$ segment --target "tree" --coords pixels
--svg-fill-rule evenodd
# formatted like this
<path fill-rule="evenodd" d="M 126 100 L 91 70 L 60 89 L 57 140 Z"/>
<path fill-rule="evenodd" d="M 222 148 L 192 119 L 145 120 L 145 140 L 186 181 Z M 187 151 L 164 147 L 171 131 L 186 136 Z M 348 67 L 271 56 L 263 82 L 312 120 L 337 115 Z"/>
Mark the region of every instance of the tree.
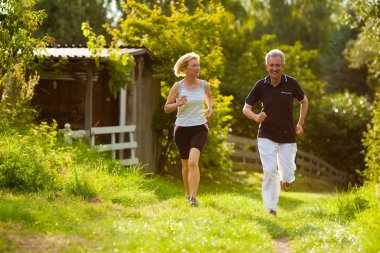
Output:
<path fill-rule="evenodd" d="M 327 43 L 324 43 L 321 54 L 318 61 L 321 67 L 321 71 L 319 75 L 321 80 L 325 81 L 327 84 L 327 92 L 330 93 L 343 92 L 346 90 L 361 95 L 373 94 L 372 88 L 367 83 L 368 70 L 365 66 L 358 68 L 350 68 L 350 63 L 344 55 L 347 42 L 357 37 L 358 31 L 357 29 L 352 29 L 349 27 L 340 25 L 332 28 L 328 34 Z"/>
<path fill-rule="evenodd" d="M 318 99 L 315 107 L 311 107 L 308 115 L 308 119 L 305 125 L 305 134 L 299 140 L 303 149 L 311 151 L 320 158 L 327 161 L 338 169 L 346 171 L 353 175 L 360 171 L 364 171 L 364 157 L 360 150 L 362 149 L 361 140 L 363 137 L 363 133 L 366 129 L 366 125 L 370 120 L 369 114 L 371 107 L 368 97 L 356 95 L 347 91 L 343 93 L 326 94 Z"/>
<path fill-rule="evenodd" d="M 129 46 L 144 46 L 153 53 L 155 61 L 153 68 L 155 75 L 161 82 L 162 98 L 167 97 L 169 90 L 177 79 L 172 70 L 177 59 L 185 53 L 194 51 L 200 55 L 202 67 L 201 76 L 210 82 L 214 99 L 214 117 L 209 121 L 210 129 L 210 137 L 204 151 L 205 155 L 200 162 L 203 168 L 225 170 L 230 168 L 228 159 L 229 149 L 225 144 L 228 135 L 229 105 L 232 98 L 228 96 L 222 96 L 219 91 L 220 78 L 224 71 L 224 60 L 222 52 L 221 41 L 222 34 L 228 33 L 230 29 L 230 22 L 233 17 L 225 11 L 221 5 L 210 5 L 207 10 L 196 9 L 193 15 L 188 14 L 183 3 L 170 6 L 170 13 L 164 14 L 161 8 L 157 6 L 149 10 L 147 5 L 128 0 L 124 6 L 125 18 L 121 20 L 116 28 L 107 25 L 107 31 L 112 37 L 112 43 L 122 43 Z M 172 164 L 178 162 L 178 158 L 176 150 L 172 143 L 174 114 L 165 114 L 161 106 L 157 111 L 156 123 L 154 127 L 160 134 L 163 145 L 161 156 L 161 170 L 164 164 Z"/>
<path fill-rule="evenodd" d="M 365 162 L 366 168 L 363 173 L 364 177 L 368 180 L 376 182 L 380 182 L 380 96 L 378 92 L 373 108 L 371 115 L 372 117 L 371 124 L 368 124 L 366 133 L 363 140 L 363 144 L 365 148 L 364 152 L 365 158 Z"/>
<path fill-rule="evenodd" d="M 73 44 L 77 45 L 86 43 L 86 38 L 82 35 L 81 24 L 86 21 L 90 24 L 95 32 L 98 33 L 105 30 L 102 29 L 102 25 L 107 22 L 107 8 L 108 0 L 73 0 L 69 1 L 65 0 L 39 0 L 35 7 L 36 10 L 44 9 L 47 15 L 46 21 L 42 24 L 41 28 L 38 32 L 39 35 L 43 34 L 47 34 L 55 39 L 55 43 L 63 45 L 66 44 L 70 45 Z"/>
<path fill-rule="evenodd" d="M 351 41 L 346 48 L 345 55 L 350 62 L 350 66 L 354 68 L 367 67 L 370 75 L 369 83 L 377 90 L 379 90 L 380 80 L 379 82 L 380 74 L 380 54 L 379 50 L 380 46 L 380 4 L 378 0 L 357 0 L 359 1 L 350 0 L 346 2 L 353 12 L 346 12 L 342 21 L 354 28 L 360 28 L 360 33 L 355 41 Z"/>
<path fill-rule="evenodd" d="M 40 39 L 33 37 L 33 33 L 39 28 L 46 16 L 45 11 L 33 11 L 35 0 L 0 0 L 0 73 L 1 111 L 0 115 L 1 124 L 15 124 L 30 119 L 31 113 L 30 109 L 28 105 L 33 95 L 34 87 L 38 82 L 39 76 L 35 73 L 36 68 L 34 52 L 36 48 L 42 48 L 49 42 L 47 37 Z"/>
<path fill-rule="evenodd" d="M 380 77 L 380 69 L 379 65 L 380 59 L 380 51 L 379 53 L 380 43 L 379 39 L 380 35 L 380 4 L 378 0 L 369 1 L 363 0 L 356 1 L 350 0 L 346 2 L 353 12 L 345 15 L 345 22 L 355 28 L 360 28 L 361 31 L 357 39 L 349 44 L 345 53 L 350 62 L 352 67 L 358 67 L 365 66 L 368 68 L 370 75 L 369 81 L 377 92 L 371 115 L 372 117 L 371 122 L 368 126 L 367 131 L 363 140 L 366 169 L 363 174 L 368 180 L 380 182 L 380 149 L 380 95 L 379 91 Z"/>

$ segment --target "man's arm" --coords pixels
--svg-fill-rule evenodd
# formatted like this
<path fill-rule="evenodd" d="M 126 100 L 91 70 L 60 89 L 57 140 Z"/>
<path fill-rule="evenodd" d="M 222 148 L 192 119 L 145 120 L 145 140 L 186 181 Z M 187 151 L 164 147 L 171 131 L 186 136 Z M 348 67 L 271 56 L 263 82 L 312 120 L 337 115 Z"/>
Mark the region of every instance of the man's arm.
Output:
<path fill-rule="evenodd" d="M 243 108 L 243 113 L 246 117 L 259 123 L 263 122 L 267 116 L 265 113 L 266 112 L 261 112 L 258 114 L 254 113 L 252 110 L 252 106 L 245 104 Z"/>
<path fill-rule="evenodd" d="M 307 113 L 308 109 L 308 100 L 306 96 L 306 94 L 304 98 L 300 104 L 300 114 L 298 122 L 296 128 L 296 134 L 298 134 L 298 135 L 303 133 L 303 127 Z"/>

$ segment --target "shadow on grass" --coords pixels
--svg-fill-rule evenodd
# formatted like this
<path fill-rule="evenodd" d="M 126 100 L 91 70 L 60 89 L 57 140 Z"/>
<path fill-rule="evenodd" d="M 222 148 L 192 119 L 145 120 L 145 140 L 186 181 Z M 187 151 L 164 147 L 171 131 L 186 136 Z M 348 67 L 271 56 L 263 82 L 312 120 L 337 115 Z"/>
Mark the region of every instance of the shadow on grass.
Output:
<path fill-rule="evenodd" d="M 208 194 L 231 193 L 243 194 L 246 195 L 261 196 L 262 173 L 249 171 L 241 172 L 223 172 L 201 171 L 200 185 L 198 191 L 198 195 Z M 175 173 L 177 174 L 166 174 L 161 176 L 154 174 L 146 176 L 148 180 L 143 184 L 142 188 L 146 190 L 153 190 L 160 201 L 161 200 L 167 200 L 167 199 L 179 196 L 183 196 L 185 192 L 182 180 L 181 174 Z M 324 185 L 311 178 L 301 177 L 303 178 L 298 178 L 291 192 L 320 192 L 321 187 L 325 189 Z M 280 205 L 287 210 L 292 210 L 304 203 L 298 199 L 282 195 L 280 198 Z M 331 191 L 331 189 L 323 191 L 324 192 Z"/>
<path fill-rule="evenodd" d="M 264 217 L 256 217 L 255 220 L 260 226 L 265 227 L 266 231 L 273 237 L 271 238 L 278 238 L 283 237 L 288 235 L 287 233 L 287 229 L 276 223 L 276 218 L 274 217 L 262 218 Z"/>
<path fill-rule="evenodd" d="M 226 174 L 218 173 L 212 174 L 210 172 L 201 174 L 200 185 L 199 184 L 198 195 L 208 194 L 233 193 L 242 194 L 246 195 L 249 194 L 256 195 L 260 194 L 261 188 L 260 190 L 261 185 L 257 186 L 246 182 L 243 177 L 233 174 L 234 173 L 229 174 L 225 173 Z M 166 200 L 172 198 L 176 196 L 184 196 L 185 192 L 183 184 L 182 179 L 177 176 L 167 175 L 160 176 L 158 175 L 152 174 L 145 177 L 147 179 L 141 187 L 145 190 L 153 190 L 157 196 L 159 200 Z"/>
<path fill-rule="evenodd" d="M 287 211 L 291 211 L 296 209 L 300 206 L 304 204 L 307 201 L 303 201 L 298 198 L 295 198 L 288 196 L 281 195 L 280 198 L 278 205 L 282 208 L 286 210 Z"/>

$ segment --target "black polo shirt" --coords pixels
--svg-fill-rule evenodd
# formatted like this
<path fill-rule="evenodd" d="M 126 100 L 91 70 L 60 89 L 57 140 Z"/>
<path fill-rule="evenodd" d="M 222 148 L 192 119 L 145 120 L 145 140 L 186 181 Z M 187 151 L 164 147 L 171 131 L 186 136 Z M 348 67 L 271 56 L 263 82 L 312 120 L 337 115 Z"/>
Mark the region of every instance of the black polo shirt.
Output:
<path fill-rule="evenodd" d="M 295 126 L 293 116 L 293 101 L 295 97 L 301 103 L 305 96 L 297 80 L 294 78 L 283 74 L 279 85 L 275 87 L 270 84 L 270 78 L 269 76 L 257 82 L 252 89 L 246 99 L 246 104 L 252 106 L 260 100 L 262 104 L 262 111 L 266 112 L 267 117 L 259 126 L 258 137 L 267 138 L 278 143 L 295 143 L 296 139 Z"/>

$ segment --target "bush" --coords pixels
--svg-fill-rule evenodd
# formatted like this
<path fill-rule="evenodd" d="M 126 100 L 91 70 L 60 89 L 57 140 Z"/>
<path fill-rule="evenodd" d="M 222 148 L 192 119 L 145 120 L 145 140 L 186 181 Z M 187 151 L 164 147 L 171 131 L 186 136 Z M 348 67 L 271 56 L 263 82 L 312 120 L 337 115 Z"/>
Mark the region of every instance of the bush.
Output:
<path fill-rule="evenodd" d="M 314 154 L 328 162 L 340 170 L 346 171 L 354 175 L 356 171 L 363 171 L 364 167 L 364 156 L 360 152 L 362 149 L 361 140 L 367 124 L 370 120 L 369 113 L 371 106 L 367 98 L 346 92 L 342 94 L 338 93 L 325 95 L 318 100 L 315 107 L 310 107 L 305 126 L 305 134 L 299 138 L 301 149 L 305 149 L 314 153 Z"/>
<path fill-rule="evenodd" d="M 371 113 L 372 117 L 371 124 L 369 124 L 363 140 L 363 144 L 365 148 L 365 162 L 366 168 L 363 173 L 364 177 L 368 180 L 378 182 L 380 182 L 380 93 L 377 94 L 377 99 L 374 104 L 373 109 Z"/>
<path fill-rule="evenodd" d="M 32 126 L 24 134 L 13 131 L 2 137 L 0 141 L 0 145 L 5 148 L 0 149 L 0 186 L 24 192 L 33 192 L 41 190 L 54 189 L 59 188 L 60 182 L 58 175 L 65 166 L 68 161 L 65 157 L 65 150 L 52 148 L 57 145 L 57 138 L 58 132 L 54 126 L 49 126 L 45 123 L 38 126 Z"/>

